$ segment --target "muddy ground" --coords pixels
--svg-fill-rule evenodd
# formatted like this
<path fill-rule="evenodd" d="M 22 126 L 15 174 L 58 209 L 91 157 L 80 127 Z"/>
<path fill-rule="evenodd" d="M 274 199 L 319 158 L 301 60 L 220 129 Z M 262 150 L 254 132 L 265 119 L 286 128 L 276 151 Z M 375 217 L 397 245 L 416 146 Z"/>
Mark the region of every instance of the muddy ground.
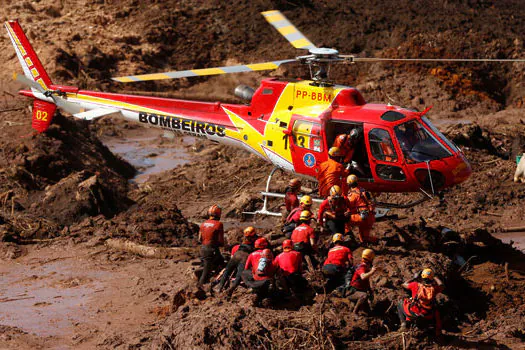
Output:
<path fill-rule="evenodd" d="M 419 109 L 432 105 L 431 120 L 464 150 L 475 171 L 468 181 L 446 192 L 443 204 L 437 198 L 413 209 L 395 211 L 402 219 L 377 223 L 375 232 L 382 242 L 375 247 L 382 272 L 372 279 L 376 293 L 368 316 L 353 316 L 346 300 L 322 294 L 318 274 L 307 275 L 314 289 L 302 304 L 280 302 L 253 308 L 248 292 L 239 289 L 230 301 L 197 293 L 192 277 L 197 255 L 193 248 L 167 259 L 148 259 L 107 248 L 108 239 L 122 239 L 158 247 L 195 247 L 197 225 L 212 202 L 223 206 L 229 244 L 236 244 L 242 226 L 253 225 L 270 237 L 278 230 L 278 219 L 248 217 L 242 214 L 262 205 L 257 193 L 263 189 L 271 167 L 243 151 L 163 134 L 107 118 L 89 124 L 58 115 L 49 131 L 40 135 L 31 134 L 29 102 L 15 94 L 20 87 L 9 79 L 13 71 L 21 71 L 5 32 L 0 42 L 0 162 L 0 304 L 0 348 L 120 348 L 346 348 L 522 348 L 525 337 L 525 259 L 520 251 L 490 235 L 522 242 L 525 232 L 501 233 L 502 229 L 525 223 L 525 186 L 512 182 L 515 155 L 525 150 L 525 64 L 364 64 L 339 67 L 332 72 L 339 82 L 358 87 L 369 102 L 387 102 Z M 86 88 L 238 102 L 231 92 L 239 82 L 254 86 L 264 76 L 305 77 L 305 69 L 293 65 L 271 72 L 120 86 L 108 80 L 112 76 L 265 61 L 297 56 L 297 52 L 264 21 L 259 11 L 279 9 L 316 44 L 337 47 L 341 52 L 380 57 L 454 57 L 523 58 L 525 17 L 521 1 L 324 1 L 239 1 L 227 4 L 219 1 L 67 1 L 7 1 L 0 9 L 1 20 L 18 18 L 54 81 Z M 445 338 L 439 343 L 415 330 L 400 335 L 392 301 L 405 296 L 399 285 L 421 266 L 432 266 L 445 281 L 446 291 L 440 300 L 445 322 Z M 289 176 L 279 173 L 272 189 L 283 190 Z M 381 196 L 400 201 L 408 199 L 401 195 Z"/>

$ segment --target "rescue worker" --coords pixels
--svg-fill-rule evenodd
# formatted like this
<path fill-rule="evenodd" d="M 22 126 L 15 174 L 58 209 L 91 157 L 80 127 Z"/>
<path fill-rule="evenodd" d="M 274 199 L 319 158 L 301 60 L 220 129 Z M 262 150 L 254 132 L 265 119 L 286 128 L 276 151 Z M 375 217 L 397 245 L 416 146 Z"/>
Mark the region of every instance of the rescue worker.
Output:
<path fill-rule="evenodd" d="M 336 137 L 332 147 L 338 147 L 340 151 L 342 159 L 342 164 L 350 164 L 352 160 L 356 147 L 362 135 L 358 128 L 354 128 L 347 134 L 340 134 Z"/>
<path fill-rule="evenodd" d="M 298 197 L 298 193 L 301 187 L 301 183 L 299 179 L 295 178 L 290 180 L 288 185 L 285 190 L 285 195 L 284 202 L 285 200 L 286 217 L 287 217 L 293 209 L 299 207 L 300 203 Z"/>
<path fill-rule="evenodd" d="M 347 202 L 343 196 L 340 186 L 335 185 L 330 189 L 329 196 L 320 204 L 318 215 L 318 221 L 322 226 L 325 229 L 332 234 L 345 232 L 345 224 L 347 220 L 346 215 L 348 207 L 347 206 Z"/>
<path fill-rule="evenodd" d="M 335 289 L 335 288 L 344 284 L 345 276 L 350 266 L 351 268 L 353 260 L 351 250 L 343 245 L 343 235 L 340 233 L 335 233 L 332 238 L 332 242 L 334 245 L 328 252 L 328 254 L 322 268 L 322 273 L 328 280 L 326 284 L 326 289 L 328 293 Z"/>
<path fill-rule="evenodd" d="M 421 319 L 429 321 L 435 320 L 435 330 L 436 336 L 441 336 L 442 326 L 441 318 L 436 306 L 436 296 L 444 290 L 442 281 L 438 277 L 434 276 L 433 270 L 429 268 L 425 268 L 421 273 L 417 273 L 414 278 L 404 283 L 402 287 L 411 291 L 412 297 L 409 299 L 404 299 L 398 303 L 398 315 L 401 323 L 399 331 L 405 331 L 407 327 L 407 322 L 414 321 Z M 417 281 L 421 277 L 421 283 Z"/>
<path fill-rule="evenodd" d="M 349 285 L 350 287 L 348 291 L 348 300 L 356 302 L 353 312 L 355 314 L 362 309 L 368 298 L 373 297 L 369 279 L 379 270 L 372 264 L 375 257 L 374 251 L 370 249 L 363 249 L 361 263 L 354 268 L 354 272 Z M 349 274 L 347 274 L 346 278 L 350 278 Z"/>
<path fill-rule="evenodd" d="M 328 197 L 330 189 L 335 185 L 342 187 L 346 187 L 345 179 L 347 175 L 345 168 L 342 163 L 342 158 L 340 150 L 338 147 L 331 147 L 328 153 L 330 158 L 319 165 L 319 170 L 317 174 L 317 178 L 319 185 L 319 196 L 323 198 Z"/>
<path fill-rule="evenodd" d="M 221 292 L 233 274 L 235 273 L 235 279 L 231 286 L 226 292 L 227 296 L 231 296 L 240 283 L 242 278 L 241 275 L 244 269 L 248 255 L 254 251 L 254 242 L 257 237 L 255 228 L 251 226 L 248 227 L 243 230 L 243 242 L 239 245 L 234 246 L 231 253 L 231 258 L 228 263 L 222 276 L 219 285 L 219 292 Z"/>
<path fill-rule="evenodd" d="M 293 231 L 300 223 L 300 216 L 303 211 L 310 211 L 313 202 L 311 197 L 308 195 L 304 195 L 306 196 L 301 197 L 299 207 L 293 209 L 287 217 L 283 226 L 282 231 L 286 236 L 289 239 Z"/>
<path fill-rule="evenodd" d="M 348 195 L 346 199 L 348 208 L 349 224 L 358 227 L 358 241 L 361 243 L 377 243 L 377 238 L 370 235 L 372 229 L 375 222 L 375 206 L 371 194 L 364 189 L 358 186 L 358 179 L 356 175 L 353 174 L 348 176 L 347 181 L 349 188 Z"/>
<path fill-rule="evenodd" d="M 290 294 L 294 295 L 299 291 L 303 290 L 306 285 L 306 281 L 302 275 L 302 257 L 301 253 L 293 249 L 293 241 L 288 239 L 282 242 L 283 252 L 276 257 L 273 262 L 275 268 L 280 276 L 279 280 L 285 290 Z"/>
<path fill-rule="evenodd" d="M 300 225 L 296 227 L 292 233 L 291 238 L 294 245 L 294 249 L 302 254 L 303 259 L 309 258 L 314 268 L 317 264 L 317 262 L 313 256 L 314 251 L 317 251 L 318 249 L 316 242 L 316 238 L 314 229 L 310 225 L 312 215 L 310 211 L 305 210 L 301 212 L 300 219 Z"/>
<path fill-rule="evenodd" d="M 256 293 L 256 298 L 254 304 L 257 305 L 266 297 L 268 297 L 271 284 L 275 273 L 275 269 L 273 265 L 273 256 L 271 252 L 268 248 L 268 242 L 266 238 L 262 237 L 255 241 L 255 247 L 256 251 L 252 252 L 248 257 L 245 265 L 245 269 L 242 273 L 242 278 L 246 285 Z"/>
<path fill-rule="evenodd" d="M 199 232 L 198 239 L 202 244 L 200 252 L 201 258 L 203 262 L 203 269 L 202 274 L 198 282 L 198 287 L 201 288 L 204 284 L 208 282 L 211 272 L 219 267 L 224 263 L 224 259 L 220 252 L 219 247 L 224 246 L 224 233 L 223 224 L 219 221 L 221 216 L 222 210 L 218 205 L 212 205 L 208 211 L 208 217 L 210 218 L 201 224 Z"/>

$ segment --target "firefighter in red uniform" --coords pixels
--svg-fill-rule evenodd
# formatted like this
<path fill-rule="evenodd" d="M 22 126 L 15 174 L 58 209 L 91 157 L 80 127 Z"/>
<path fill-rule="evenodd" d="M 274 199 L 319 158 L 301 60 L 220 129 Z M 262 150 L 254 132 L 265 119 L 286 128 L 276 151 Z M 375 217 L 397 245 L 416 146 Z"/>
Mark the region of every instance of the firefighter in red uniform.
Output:
<path fill-rule="evenodd" d="M 302 254 L 303 258 L 309 257 L 314 267 L 317 265 L 317 262 L 313 256 L 314 251 L 318 250 L 316 242 L 316 238 L 314 229 L 310 225 L 311 220 L 312 216 L 311 211 L 306 211 L 301 212 L 300 219 L 300 225 L 296 227 L 292 233 L 291 238 L 294 245 L 294 249 Z"/>
<path fill-rule="evenodd" d="M 209 219 L 202 223 L 200 227 L 198 239 L 201 241 L 202 245 L 200 253 L 203 263 L 203 269 L 202 274 L 198 282 L 198 287 L 201 288 L 204 284 L 208 282 L 211 272 L 219 267 L 224 263 L 224 259 L 220 252 L 219 247 L 224 246 L 224 233 L 223 224 L 219 221 L 221 216 L 221 207 L 214 205 L 209 208 L 208 213 Z"/>
<path fill-rule="evenodd" d="M 227 290 L 226 295 L 231 296 L 240 283 L 242 278 L 241 275 L 243 271 L 249 254 L 253 252 L 254 248 L 254 242 L 257 237 L 255 227 L 250 226 L 245 228 L 243 232 L 244 238 L 242 244 L 234 246 L 231 253 L 231 258 L 228 263 L 222 276 L 219 285 L 219 292 L 221 292 L 226 285 L 232 275 L 235 273 L 235 279 L 231 287 Z"/>
<path fill-rule="evenodd" d="M 282 243 L 283 252 L 275 258 L 273 264 L 280 276 L 280 281 L 287 292 L 293 295 L 303 290 L 306 285 L 306 281 L 302 275 L 302 256 L 300 252 L 293 250 L 293 241 L 288 239 Z"/>
<path fill-rule="evenodd" d="M 348 210 L 347 206 L 347 202 L 342 195 L 342 191 L 340 187 L 335 184 L 330 190 L 330 196 L 321 203 L 318 214 L 318 221 L 322 226 L 325 229 L 332 234 L 345 232 L 345 224 L 347 220 L 346 214 Z"/>
<path fill-rule="evenodd" d="M 351 280 L 349 284 L 350 287 L 348 291 L 348 300 L 356 302 L 353 312 L 355 314 L 361 310 L 368 298 L 373 297 L 370 285 L 370 277 L 374 275 L 378 269 L 372 266 L 375 255 L 374 251 L 370 249 L 363 249 L 361 263 L 354 268 L 354 272 Z"/>
<path fill-rule="evenodd" d="M 284 200 L 285 204 L 286 214 L 283 218 L 287 217 L 293 209 L 297 208 L 300 204 L 298 196 L 298 193 L 301 187 L 301 183 L 299 179 L 294 178 L 290 180 L 288 185 L 285 190 L 285 196 Z"/>
<path fill-rule="evenodd" d="M 319 170 L 317 174 L 317 178 L 319 185 L 319 196 L 323 198 L 328 197 L 330 189 L 335 185 L 340 186 L 338 187 L 346 188 L 346 184 L 344 180 L 348 174 L 343 165 L 342 160 L 341 153 L 338 147 L 332 147 L 329 151 L 329 159 L 323 162 L 319 166 Z"/>
<path fill-rule="evenodd" d="M 327 293 L 344 283 L 345 279 L 344 278 L 349 267 L 352 266 L 353 259 L 352 254 L 349 248 L 343 246 L 343 236 L 341 233 L 337 233 L 332 236 L 332 241 L 334 245 L 328 252 L 327 258 L 324 263 L 321 271 L 328 280 L 326 286 Z"/>
<path fill-rule="evenodd" d="M 270 250 L 268 248 L 268 242 L 266 238 L 262 237 L 255 241 L 255 251 L 249 255 L 245 265 L 245 269 L 242 273 L 242 278 L 246 285 L 256 293 L 256 299 L 254 303 L 257 306 L 263 299 L 269 295 L 270 287 L 274 277 L 275 271 L 273 263 L 273 256 Z"/>
<path fill-rule="evenodd" d="M 417 273 L 412 280 L 405 282 L 402 286 L 406 289 L 411 291 L 412 297 L 409 299 L 404 299 L 398 303 L 398 314 L 401 324 L 400 329 L 401 333 L 407 329 L 407 322 L 414 321 L 420 319 L 430 321 L 435 320 L 435 330 L 436 336 L 441 336 L 442 324 L 440 315 L 435 302 L 437 295 L 442 292 L 444 288 L 442 282 L 439 278 L 435 277 L 433 272 L 430 268 L 426 268 L 421 273 Z M 416 281 L 421 278 L 422 284 Z"/>
<path fill-rule="evenodd" d="M 347 206 L 349 211 L 347 217 L 349 214 L 349 225 L 358 227 L 358 239 L 360 243 L 377 243 L 377 238 L 370 235 L 373 226 L 375 222 L 375 206 L 372 198 L 369 192 L 358 186 L 358 180 L 357 176 L 352 174 L 348 176 L 347 181 L 349 188 L 347 199 Z"/>
<path fill-rule="evenodd" d="M 286 236 L 288 238 L 289 238 L 294 229 L 300 224 L 300 216 L 302 211 L 310 211 L 313 202 L 311 196 L 305 195 L 300 199 L 300 203 L 299 207 L 293 209 L 288 216 L 285 221 L 282 231 Z"/>

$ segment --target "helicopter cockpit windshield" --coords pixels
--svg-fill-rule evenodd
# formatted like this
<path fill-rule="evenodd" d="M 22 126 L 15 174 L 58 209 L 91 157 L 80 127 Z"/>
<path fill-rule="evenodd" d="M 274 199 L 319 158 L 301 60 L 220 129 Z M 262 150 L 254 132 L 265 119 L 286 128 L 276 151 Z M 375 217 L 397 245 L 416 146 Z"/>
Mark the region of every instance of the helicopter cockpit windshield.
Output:
<path fill-rule="evenodd" d="M 453 154 L 437 139 L 417 120 L 411 120 L 411 121 L 401 124 L 395 127 L 395 133 L 407 162 L 414 163 L 424 162 L 448 157 Z M 430 128 L 428 124 L 426 126 Z"/>

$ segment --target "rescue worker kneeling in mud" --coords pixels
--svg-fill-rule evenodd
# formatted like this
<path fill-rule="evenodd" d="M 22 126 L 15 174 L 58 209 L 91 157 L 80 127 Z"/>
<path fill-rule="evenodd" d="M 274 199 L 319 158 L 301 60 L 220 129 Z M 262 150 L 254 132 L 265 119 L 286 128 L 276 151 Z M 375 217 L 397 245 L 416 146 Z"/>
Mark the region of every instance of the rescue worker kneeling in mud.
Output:
<path fill-rule="evenodd" d="M 304 290 L 307 284 L 306 280 L 302 275 L 302 256 L 300 252 L 293 250 L 293 244 L 292 240 L 285 240 L 282 244 L 283 252 L 276 257 L 273 262 L 274 266 L 279 277 L 278 279 L 279 283 L 286 292 L 291 295 L 294 296 Z"/>
<path fill-rule="evenodd" d="M 223 224 L 219 221 L 220 219 L 222 210 L 219 206 L 214 205 L 209 208 L 208 213 L 209 219 L 202 223 L 200 227 L 198 239 L 202 244 L 200 252 L 201 258 L 203 262 L 203 270 L 197 285 L 200 288 L 209 281 L 210 273 L 214 270 L 220 269 L 224 263 L 224 259 L 218 247 L 224 246 L 224 233 Z"/>
<path fill-rule="evenodd" d="M 246 262 L 245 269 L 242 273 L 242 278 L 247 287 L 252 289 L 256 294 L 256 299 L 254 304 L 257 305 L 265 298 L 269 296 L 270 288 L 274 279 L 275 269 L 273 263 L 273 255 L 268 247 L 268 242 L 266 238 L 262 237 L 255 241 L 255 251 L 250 254 Z"/>
<path fill-rule="evenodd" d="M 349 188 L 348 194 L 346 199 L 347 203 L 349 222 L 350 226 L 358 226 L 358 239 L 360 243 L 377 243 L 377 238 L 370 235 L 373 226 L 375 222 L 375 205 L 372 197 L 370 193 L 364 189 L 358 186 L 358 177 L 353 174 L 348 176 L 347 181 Z"/>
<path fill-rule="evenodd" d="M 371 249 L 363 249 L 361 263 L 353 268 L 354 272 L 345 276 L 346 279 L 345 284 L 345 293 L 348 299 L 356 302 L 353 312 L 355 314 L 362 310 L 369 298 L 373 298 L 373 296 L 370 284 L 370 278 L 379 270 L 372 264 L 375 257 L 375 252 Z M 350 275 L 352 276 L 350 281 Z"/>
<path fill-rule="evenodd" d="M 398 315 L 401 323 L 399 331 L 404 332 L 407 327 L 407 322 L 416 321 L 420 321 L 435 322 L 435 335 L 440 337 L 442 329 L 442 324 L 440 315 L 436 305 L 436 296 L 443 291 L 444 287 L 442 282 L 439 278 L 435 277 L 433 271 L 429 268 L 425 268 L 421 273 L 417 272 L 413 279 L 403 283 L 402 287 L 411 291 L 412 297 L 409 299 L 403 299 L 398 304 Z M 421 283 L 416 280 L 421 279 Z"/>
<path fill-rule="evenodd" d="M 300 199 L 300 203 L 299 207 L 293 209 L 287 217 L 284 223 L 282 230 L 286 237 L 289 239 L 293 231 L 300 223 L 300 218 L 301 212 L 306 211 L 310 211 L 313 202 L 311 196 L 305 195 Z"/>
<path fill-rule="evenodd" d="M 315 232 L 314 228 L 310 226 L 310 224 L 312 217 L 312 213 L 307 210 L 301 212 L 300 217 L 300 225 L 296 227 L 292 233 L 291 238 L 294 245 L 294 250 L 300 252 L 305 262 L 307 258 L 309 258 L 314 268 L 317 266 L 317 260 L 314 258 L 313 253 L 318 251 L 316 240 Z"/>
<path fill-rule="evenodd" d="M 327 279 L 326 287 L 325 288 L 327 293 L 329 293 L 338 287 L 344 284 L 346 275 L 353 263 L 353 259 L 351 250 L 343 245 L 343 236 L 341 233 L 337 233 L 332 236 L 332 241 L 334 245 L 328 252 L 327 258 L 324 263 L 322 269 L 322 273 Z"/>
<path fill-rule="evenodd" d="M 330 196 L 321 203 L 318 214 L 318 221 L 326 231 L 332 234 L 341 233 L 345 232 L 345 224 L 347 220 L 347 200 L 343 197 L 341 187 L 335 185 L 330 190 Z"/>
<path fill-rule="evenodd" d="M 227 296 L 230 297 L 241 282 L 241 275 L 244 270 L 245 265 L 249 255 L 254 249 L 254 242 L 257 237 L 255 228 L 251 226 L 248 227 L 243 230 L 243 242 L 239 245 L 234 246 L 232 250 L 231 258 L 228 263 L 222 276 L 219 285 L 219 292 L 221 292 L 227 285 L 232 275 L 235 274 L 235 279 L 230 288 L 226 292 Z"/>

